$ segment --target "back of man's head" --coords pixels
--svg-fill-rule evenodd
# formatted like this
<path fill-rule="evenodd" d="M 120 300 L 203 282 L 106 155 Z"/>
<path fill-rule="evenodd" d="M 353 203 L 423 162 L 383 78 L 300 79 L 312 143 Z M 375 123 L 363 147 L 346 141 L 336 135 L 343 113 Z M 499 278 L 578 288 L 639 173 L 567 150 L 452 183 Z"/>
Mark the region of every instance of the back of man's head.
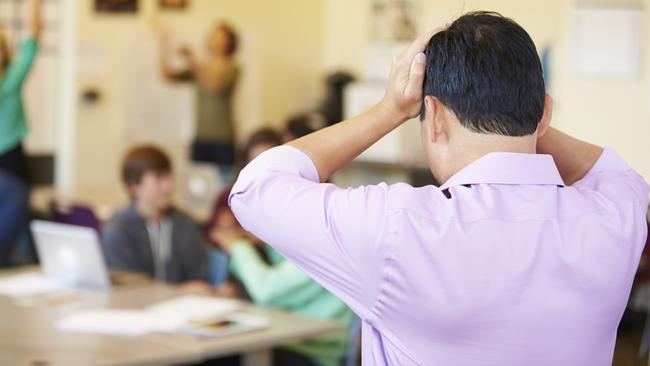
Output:
<path fill-rule="evenodd" d="M 445 30 L 433 35 L 426 48 L 427 61 L 423 95 L 436 97 L 457 116 L 462 125 L 473 132 L 511 136 L 524 136 L 534 133 L 543 114 L 545 91 L 542 68 L 534 43 L 526 31 L 512 20 L 492 12 L 473 12 L 464 15 L 456 20 Z M 425 116 L 423 108 L 421 117 Z"/>

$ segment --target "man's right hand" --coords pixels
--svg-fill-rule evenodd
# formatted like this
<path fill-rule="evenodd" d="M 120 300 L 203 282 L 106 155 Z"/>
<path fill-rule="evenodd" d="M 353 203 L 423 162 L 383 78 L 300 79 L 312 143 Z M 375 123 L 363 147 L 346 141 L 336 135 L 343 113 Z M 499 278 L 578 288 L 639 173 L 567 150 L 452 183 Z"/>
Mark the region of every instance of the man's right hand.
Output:
<path fill-rule="evenodd" d="M 415 40 L 408 49 L 393 59 L 393 61 L 385 94 L 380 104 L 385 109 L 398 120 L 403 122 L 418 115 L 420 111 L 422 100 L 422 91 L 426 66 L 426 57 L 424 53 L 426 46 L 433 35 L 445 28 L 441 27 L 433 30 Z"/>

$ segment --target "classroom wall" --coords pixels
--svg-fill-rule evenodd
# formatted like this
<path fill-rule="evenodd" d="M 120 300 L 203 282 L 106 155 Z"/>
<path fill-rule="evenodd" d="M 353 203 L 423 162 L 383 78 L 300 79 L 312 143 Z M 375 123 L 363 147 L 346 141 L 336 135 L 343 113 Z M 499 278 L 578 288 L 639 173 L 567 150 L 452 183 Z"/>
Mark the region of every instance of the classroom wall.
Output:
<path fill-rule="evenodd" d="M 422 0 L 422 30 L 439 25 L 441 21 L 450 20 L 465 12 L 473 10 L 493 10 L 515 19 L 527 30 L 540 49 L 549 45 L 553 46 L 552 55 L 552 68 L 551 93 L 555 100 L 553 124 L 558 127 L 581 138 L 600 144 L 614 147 L 636 168 L 650 180 L 649 140 L 650 136 L 650 59 L 647 54 L 650 43 L 650 0 L 531 0 L 523 1 L 501 0 L 476 0 L 454 1 Z M 645 46 L 644 67 L 640 76 L 633 80 L 586 80 L 575 77 L 571 71 L 570 60 L 572 20 L 571 9 L 581 1 L 586 4 L 633 6 L 645 8 Z M 370 0 L 329 0 L 326 9 L 328 17 L 324 56 L 324 67 L 328 69 L 345 68 L 359 74 L 363 73 L 366 62 L 366 48 L 369 25 L 369 14 Z"/>
<path fill-rule="evenodd" d="M 146 89 L 141 83 L 152 83 L 157 69 L 155 35 L 152 30 L 152 19 L 158 17 L 170 26 L 174 33 L 173 41 L 176 46 L 188 42 L 201 54 L 207 29 L 218 20 L 226 20 L 236 27 L 242 39 L 239 57 L 244 75 L 237 91 L 235 112 L 239 128 L 238 133 L 240 140 L 252 130 L 263 124 L 280 125 L 291 114 L 315 104 L 321 95 L 325 0 L 280 0 L 271 2 L 262 0 L 191 0 L 189 8 L 184 11 L 160 11 L 155 0 L 142 0 L 137 15 L 95 14 L 92 1 L 77 1 L 77 56 L 78 60 L 77 97 L 85 89 L 96 89 L 102 94 L 99 102 L 91 104 L 78 102 L 76 111 L 73 186 L 80 187 L 95 185 L 119 185 L 117 169 L 121 157 L 128 146 L 148 140 L 140 131 L 152 130 L 150 141 L 164 145 L 170 151 L 177 166 L 183 165 L 187 155 L 186 146 L 193 134 L 192 123 L 178 121 L 184 126 L 170 126 L 171 133 L 162 133 L 160 123 L 143 117 L 134 121 L 132 117 L 134 105 L 129 87 Z M 176 95 L 186 99 L 191 90 L 166 90 L 167 95 Z M 143 55 L 152 60 L 151 70 L 147 70 L 141 62 L 133 59 Z M 152 107 L 156 113 L 170 106 L 156 102 Z M 155 103 L 151 96 L 142 95 L 143 103 Z M 177 138 L 165 139 L 171 134 Z"/>

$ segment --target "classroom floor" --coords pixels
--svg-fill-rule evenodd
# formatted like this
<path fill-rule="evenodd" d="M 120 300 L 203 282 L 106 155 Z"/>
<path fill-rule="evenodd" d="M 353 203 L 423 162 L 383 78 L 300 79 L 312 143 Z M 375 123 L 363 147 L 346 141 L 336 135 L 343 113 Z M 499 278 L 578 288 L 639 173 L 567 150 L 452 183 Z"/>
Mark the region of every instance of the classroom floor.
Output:
<path fill-rule="evenodd" d="M 646 314 L 629 312 L 625 315 L 620 327 L 614 357 L 613 366 L 648 366 L 648 356 L 639 357 L 639 348 Z"/>

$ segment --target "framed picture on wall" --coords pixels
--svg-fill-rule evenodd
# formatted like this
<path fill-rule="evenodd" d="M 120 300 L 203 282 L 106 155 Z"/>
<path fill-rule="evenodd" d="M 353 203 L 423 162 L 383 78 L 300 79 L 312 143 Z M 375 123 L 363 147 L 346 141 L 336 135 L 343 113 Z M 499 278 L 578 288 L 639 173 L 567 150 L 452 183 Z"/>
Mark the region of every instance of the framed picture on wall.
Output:
<path fill-rule="evenodd" d="M 95 11 L 102 13 L 136 13 L 138 8 L 138 0 L 95 0 Z"/>
<path fill-rule="evenodd" d="M 182 10 L 186 8 L 188 6 L 189 0 L 159 0 L 159 6 L 161 9 L 168 10 Z"/>

